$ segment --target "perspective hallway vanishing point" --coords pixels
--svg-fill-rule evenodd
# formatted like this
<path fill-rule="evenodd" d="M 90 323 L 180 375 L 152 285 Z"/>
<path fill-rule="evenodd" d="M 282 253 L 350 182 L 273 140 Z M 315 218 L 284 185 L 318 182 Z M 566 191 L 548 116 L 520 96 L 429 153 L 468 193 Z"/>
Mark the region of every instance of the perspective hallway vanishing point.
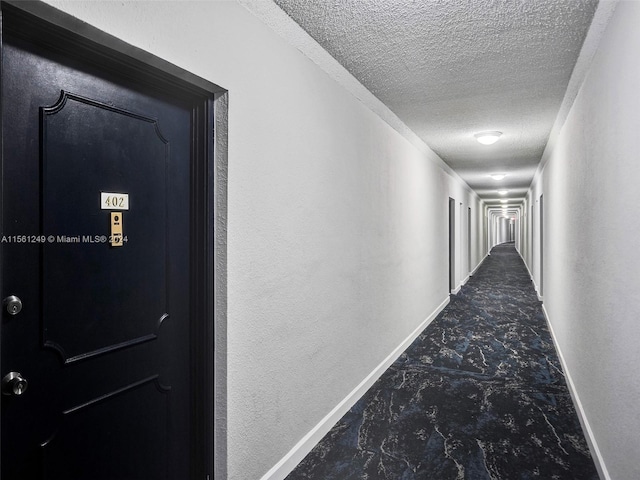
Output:
<path fill-rule="evenodd" d="M 477 272 L 438 316 L 296 468 L 286 479 L 345 480 L 351 479 L 428 480 L 466 480 L 566 479 L 597 480 L 598 476 L 576 414 L 542 309 L 525 266 L 512 243 L 496 246 Z"/>

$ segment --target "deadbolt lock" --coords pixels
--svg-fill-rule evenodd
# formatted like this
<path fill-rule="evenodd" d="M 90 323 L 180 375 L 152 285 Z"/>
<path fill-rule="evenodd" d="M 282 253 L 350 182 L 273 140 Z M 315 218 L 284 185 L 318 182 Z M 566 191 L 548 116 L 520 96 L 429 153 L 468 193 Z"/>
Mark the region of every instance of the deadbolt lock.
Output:
<path fill-rule="evenodd" d="M 7 312 L 11 315 L 17 315 L 22 309 L 22 304 L 21 299 L 14 295 L 12 295 L 5 298 L 3 302 L 6 308 Z"/>
<path fill-rule="evenodd" d="M 28 384 L 27 380 L 23 378 L 19 372 L 11 372 L 2 379 L 2 394 L 12 396 L 19 396 L 23 394 L 27 390 Z"/>

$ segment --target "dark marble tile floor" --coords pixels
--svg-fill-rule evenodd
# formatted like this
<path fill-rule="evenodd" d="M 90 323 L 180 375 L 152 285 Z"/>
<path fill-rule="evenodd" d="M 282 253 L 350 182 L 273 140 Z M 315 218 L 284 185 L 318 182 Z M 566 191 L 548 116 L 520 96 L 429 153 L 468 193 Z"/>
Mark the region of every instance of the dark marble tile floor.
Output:
<path fill-rule="evenodd" d="M 577 417 L 553 343 L 538 300 L 525 266 L 512 244 L 497 245 L 478 271 L 429 326 L 303 460 L 286 479 L 343 480 L 355 479 L 372 480 L 563 480 L 568 479 L 597 480 L 598 476 Z"/>

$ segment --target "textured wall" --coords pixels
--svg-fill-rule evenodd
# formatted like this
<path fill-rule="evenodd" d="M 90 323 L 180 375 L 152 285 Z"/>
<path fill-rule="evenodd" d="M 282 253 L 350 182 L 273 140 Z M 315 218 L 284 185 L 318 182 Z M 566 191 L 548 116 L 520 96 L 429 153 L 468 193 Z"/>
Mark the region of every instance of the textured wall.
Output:
<path fill-rule="evenodd" d="M 640 347 L 640 327 L 638 320 L 640 301 L 640 226 L 635 210 L 640 203 L 640 138 L 637 133 L 640 129 L 640 64 L 636 53 L 640 50 L 640 2 L 623 1 L 618 4 L 603 37 L 588 74 L 563 127 L 542 176 L 531 193 L 534 202 L 544 193 L 545 221 L 544 258 L 544 296 L 545 306 L 579 398 L 611 479 L 640 478 L 637 454 L 640 450 L 640 410 L 637 404 L 640 393 Z M 537 263 L 537 249 L 531 262 Z"/>
<path fill-rule="evenodd" d="M 129 42 L 229 89 L 228 278 L 228 467 L 231 480 L 259 479 L 414 330 L 447 297 L 447 200 L 449 195 L 474 211 L 473 229 L 480 229 L 481 209 L 475 198 L 463 185 L 346 90 L 298 50 L 287 43 L 249 11 L 235 2 L 83 2 L 48 0 L 53 5 Z M 481 236 L 473 231 L 472 267 L 485 255 Z M 458 283 L 467 274 L 470 266 L 460 265 Z"/>

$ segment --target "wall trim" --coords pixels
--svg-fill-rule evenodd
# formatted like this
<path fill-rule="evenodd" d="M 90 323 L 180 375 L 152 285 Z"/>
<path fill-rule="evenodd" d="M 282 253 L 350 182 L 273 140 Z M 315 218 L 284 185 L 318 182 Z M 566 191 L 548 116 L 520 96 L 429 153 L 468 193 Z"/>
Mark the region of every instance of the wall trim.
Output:
<path fill-rule="evenodd" d="M 474 269 L 470 272 L 469 276 L 472 276 L 476 274 L 479 269 L 482 265 L 485 260 L 490 256 L 490 253 L 487 253 L 480 261 Z"/>
<path fill-rule="evenodd" d="M 542 307 L 543 313 L 549 329 L 565 375 L 570 394 L 577 412 L 579 420 L 583 430 L 597 470 L 600 478 L 603 480 L 612 480 L 607 469 L 603 458 L 596 441 L 595 436 L 591 428 L 569 371 L 561 349 L 549 318 L 545 305 L 543 303 Z"/>
<path fill-rule="evenodd" d="M 523 261 L 534 287 L 535 292 L 537 297 L 540 302 L 543 302 L 543 296 L 540 295 L 538 286 L 536 283 L 535 279 L 524 258 L 521 253 L 517 250 L 518 253 Z"/>
<path fill-rule="evenodd" d="M 212 261 L 213 265 L 214 305 L 213 332 L 214 350 L 212 362 L 214 373 L 214 399 L 213 412 L 214 426 L 213 451 L 214 478 L 227 479 L 228 438 L 227 423 L 228 416 L 227 339 L 228 335 L 227 320 L 227 239 L 228 203 L 228 92 L 216 95 L 214 102 L 214 136 L 213 155 L 214 159 L 213 174 L 213 228 L 209 229 L 213 231 L 214 251 Z"/>
<path fill-rule="evenodd" d="M 518 253 L 520 256 L 522 260 L 533 283 L 537 294 L 538 290 L 535 280 L 531 271 L 528 266 L 526 261 L 520 252 L 518 250 Z"/>
<path fill-rule="evenodd" d="M 263 476 L 260 480 L 283 480 L 304 458 L 330 430 L 350 409 L 380 377 L 389 367 L 410 345 L 418 336 L 437 316 L 450 303 L 450 298 L 447 294 L 446 299 L 403 341 L 370 373 L 366 377 L 314 427 L 277 463 Z"/>

